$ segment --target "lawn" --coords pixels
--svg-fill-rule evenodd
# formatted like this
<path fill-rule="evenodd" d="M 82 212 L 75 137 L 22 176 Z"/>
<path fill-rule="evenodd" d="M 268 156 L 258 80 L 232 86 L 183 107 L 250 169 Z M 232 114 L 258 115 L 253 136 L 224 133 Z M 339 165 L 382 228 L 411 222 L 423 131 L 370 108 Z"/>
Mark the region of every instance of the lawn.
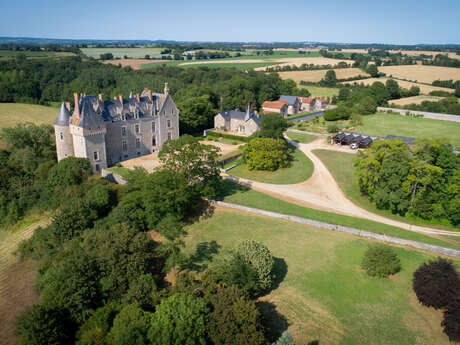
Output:
<path fill-rule="evenodd" d="M 287 131 L 286 134 L 288 137 L 289 138 L 298 142 L 303 143 L 308 143 L 313 141 L 317 139 L 318 137 L 318 136 L 301 133 L 299 133 Z"/>
<path fill-rule="evenodd" d="M 217 257 L 232 249 L 241 241 L 251 239 L 264 243 L 276 259 L 278 276 L 276 288 L 259 300 L 266 311 L 270 305 L 281 315 L 265 314 L 271 325 L 271 331 L 280 334 L 285 328 L 287 323 L 282 321 L 283 317 L 287 319 L 288 328 L 297 344 L 341 344 L 345 345 L 366 344 L 372 345 L 387 344 L 449 344 L 447 337 L 443 334 L 440 325 L 442 317 L 442 312 L 420 306 L 410 286 L 413 273 L 420 264 L 432 258 L 431 256 L 404 248 L 394 247 L 401 261 L 402 271 L 390 279 L 369 278 L 360 268 L 362 258 L 371 241 L 340 233 L 315 228 L 286 221 L 220 208 L 211 217 L 187 227 L 185 252 L 193 253 L 198 245 L 215 241 L 219 247 Z"/>
<path fill-rule="evenodd" d="M 328 97 L 332 98 L 333 95 L 338 96 L 339 90 L 338 88 L 321 87 L 317 86 L 311 86 L 297 85 L 301 88 L 305 88 L 310 92 L 312 97 Z"/>
<path fill-rule="evenodd" d="M 50 107 L 39 105 L 16 103 L 0 103 L 0 128 L 10 127 L 20 123 L 31 122 L 37 124 L 52 124 L 58 115 L 59 109 L 54 107 Z"/>
<path fill-rule="evenodd" d="M 369 116 L 363 116 L 362 119 L 363 125 L 354 128 L 353 131 L 374 135 L 385 136 L 389 134 L 421 138 L 425 137 L 436 138 L 446 138 L 450 140 L 451 144 L 457 147 L 460 147 L 460 123 L 447 121 L 419 118 L 408 117 L 399 115 L 380 113 Z"/>
<path fill-rule="evenodd" d="M 386 233 L 387 235 L 451 248 L 460 249 L 460 245 L 458 245 L 436 238 L 380 223 L 365 219 L 342 215 L 329 212 L 321 211 L 290 203 L 265 194 L 239 185 L 229 181 L 225 181 L 225 194 L 224 201 L 242 205 L 280 213 L 322 221 L 332 224 L 336 224 L 361 229 L 380 234 Z"/>
<path fill-rule="evenodd" d="M 308 157 L 306 157 L 299 149 L 295 149 L 290 167 L 286 168 L 281 168 L 275 171 L 255 171 L 257 170 L 250 171 L 241 159 L 231 164 L 238 164 L 235 168 L 231 169 L 228 173 L 235 176 L 265 183 L 280 184 L 293 184 L 302 182 L 308 179 L 313 174 L 313 164 Z"/>
<path fill-rule="evenodd" d="M 317 155 L 326 166 L 348 198 L 361 207 L 371 212 L 399 221 L 424 226 L 434 226 L 450 230 L 460 230 L 453 227 L 443 226 L 426 222 L 416 221 L 390 212 L 390 211 L 377 209 L 368 199 L 360 193 L 358 184 L 355 177 L 355 168 L 353 163 L 356 156 L 348 153 L 325 150 L 313 150 L 314 154 Z"/>
<path fill-rule="evenodd" d="M 128 177 L 127 176 L 132 170 L 128 168 L 118 166 L 115 166 L 105 169 L 106 170 L 113 173 L 117 174 L 124 178 L 124 177 Z"/>

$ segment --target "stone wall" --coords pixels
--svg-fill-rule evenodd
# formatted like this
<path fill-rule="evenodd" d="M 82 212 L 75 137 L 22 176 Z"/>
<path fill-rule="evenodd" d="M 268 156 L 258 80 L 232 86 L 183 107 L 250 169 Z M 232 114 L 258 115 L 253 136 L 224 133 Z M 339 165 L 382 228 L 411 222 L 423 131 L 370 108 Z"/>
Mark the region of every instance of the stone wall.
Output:
<path fill-rule="evenodd" d="M 391 236 L 378 234 L 354 228 L 333 224 L 323 222 L 315 220 L 294 216 L 268 211 L 220 201 L 210 201 L 217 205 L 240 210 L 286 220 L 330 230 L 343 232 L 358 236 L 372 239 L 384 242 L 407 246 L 427 251 L 438 254 L 441 254 L 453 257 L 460 258 L 460 250 L 438 246 L 416 241 L 403 239 Z"/>

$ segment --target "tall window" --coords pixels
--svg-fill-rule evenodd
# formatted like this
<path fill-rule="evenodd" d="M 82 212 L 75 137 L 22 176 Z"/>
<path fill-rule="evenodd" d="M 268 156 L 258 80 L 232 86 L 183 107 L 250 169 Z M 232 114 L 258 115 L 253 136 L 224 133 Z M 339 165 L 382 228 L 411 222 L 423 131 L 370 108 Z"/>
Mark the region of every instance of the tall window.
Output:
<path fill-rule="evenodd" d="M 95 161 L 98 161 L 99 160 L 99 156 L 98 151 L 94 151 L 93 153 L 93 157 Z"/>
<path fill-rule="evenodd" d="M 63 134 L 64 133 L 60 132 L 60 139 L 62 142 L 63 138 Z"/>
<path fill-rule="evenodd" d="M 154 135 L 152 138 L 152 146 L 156 146 L 156 138 Z"/>
<path fill-rule="evenodd" d="M 167 127 L 170 128 L 171 126 L 171 121 L 169 120 L 167 120 Z"/>
<path fill-rule="evenodd" d="M 126 136 L 127 134 L 127 129 L 124 125 L 122 128 L 121 126 L 121 132 L 122 136 Z"/>
<path fill-rule="evenodd" d="M 140 129 L 139 124 L 136 124 L 135 127 L 135 133 L 139 133 L 140 131 Z"/>
<path fill-rule="evenodd" d="M 167 137 L 168 140 L 171 140 L 172 138 L 172 133 L 170 132 L 168 132 Z"/>
<path fill-rule="evenodd" d="M 127 151 L 127 144 L 126 140 L 123 140 L 122 143 L 122 149 L 123 151 Z"/>
<path fill-rule="evenodd" d="M 152 122 L 152 132 L 155 133 L 156 127 L 155 126 L 155 122 Z"/>
<path fill-rule="evenodd" d="M 136 138 L 136 148 L 140 148 L 140 142 L 141 142 L 140 138 Z"/>

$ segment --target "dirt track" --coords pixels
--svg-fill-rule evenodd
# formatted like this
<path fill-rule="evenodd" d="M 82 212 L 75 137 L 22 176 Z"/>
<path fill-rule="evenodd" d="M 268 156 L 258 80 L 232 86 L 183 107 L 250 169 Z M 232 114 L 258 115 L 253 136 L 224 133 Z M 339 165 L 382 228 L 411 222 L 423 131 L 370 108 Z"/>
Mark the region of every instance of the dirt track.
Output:
<path fill-rule="evenodd" d="M 312 153 L 312 150 L 319 149 L 335 150 L 345 152 L 356 152 L 344 147 L 327 144 L 324 138 L 320 138 L 308 144 L 298 144 L 299 149 L 309 157 L 314 165 L 314 171 L 312 177 L 306 181 L 298 184 L 286 185 L 281 185 L 262 183 L 234 177 L 227 177 L 251 186 L 252 188 L 288 201 L 304 205 L 311 208 L 367 219 L 393 226 L 416 232 L 434 235 L 443 235 L 460 236 L 460 232 L 449 231 L 432 228 L 413 225 L 390 219 L 370 212 L 356 205 L 346 197 L 331 174 L 326 167 L 318 157 Z"/>

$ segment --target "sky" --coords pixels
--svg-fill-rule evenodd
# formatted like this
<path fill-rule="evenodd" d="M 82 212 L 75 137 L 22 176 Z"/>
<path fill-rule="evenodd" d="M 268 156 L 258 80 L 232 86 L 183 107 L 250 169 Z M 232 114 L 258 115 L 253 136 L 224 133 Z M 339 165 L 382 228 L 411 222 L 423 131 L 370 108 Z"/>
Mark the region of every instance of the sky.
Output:
<path fill-rule="evenodd" d="M 325 1 L 295 0 L 255 0 L 197 0 L 193 1 L 169 0 L 120 1 L 116 0 L 36 0 L 8 1 L 0 2 L 0 36 L 78 39 L 131 39 L 199 41 L 270 42 L 276 41 L 283 42 L 302 41 L 321 42 L 356 43 L 419 44 L 460 44 L 460 0 L 329 0 Z"/>

